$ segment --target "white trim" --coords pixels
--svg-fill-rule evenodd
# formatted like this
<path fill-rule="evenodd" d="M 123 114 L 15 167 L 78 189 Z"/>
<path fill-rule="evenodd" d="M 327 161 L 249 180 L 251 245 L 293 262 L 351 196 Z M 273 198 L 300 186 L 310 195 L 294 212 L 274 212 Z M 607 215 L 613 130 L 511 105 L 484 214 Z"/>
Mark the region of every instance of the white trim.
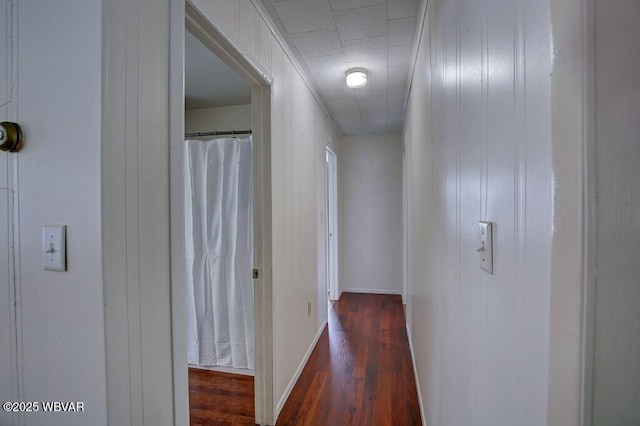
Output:
<path fill-rule="evenodd" d="M 231 367 L 221 366 L 200 366 L 189 364 L 187 368 L 210 371 L 224 373 L 255 377 L 255 369 L 248 369 Z"/>
<path fill-rule="evenodd" d="M 584 103 L 582 112 L 583 116 L 583 144 L 582 157 L 583 165 L 582 176 L 584 188 L 583 200 L 584 220 L 582 225 L 583 239 L 583 264 L 582 277 L 584 286 L 583 297 L 582 345 L 581 398 L 581 414 L 580 423 L 585 426 L 593 424 L 593 380 L 595 356 L 596 278 L 596 232 L 597 228 L 596 203 L 597 188 L 596 183 L 596 71 L 596 10 L 595 0 L 583 0 L 582 32 L 584 55 L 582 67 L 584 74 L 582 87 Z"/>
<path fill-rule="evenodd" d="M 548 426 L 588 425 L 590 408 L 590 331 L 592 303 L 590 291 L 594 274 L 589 244 L 594 232 L 589 222 L 593 217 L 593 177 L 592 162 L 594 87 L 593 83 L 594 53 L 593 0 L 551 0 L 551 32 L 552 54 L 551 108 L 554 190 L 551 280 L 550 331 L 548 387 Z"/>
<path fill-rule="evenodd" d="M 185 25 L 188 30 L 215 54 L 221 58 L 226 64 L 243 76 L 249 79 L 252 84 L 263 85 L 272 85 L 273 79 L 269 71 L 254 57 L 250 54 L 246 52 L 232 40 L 227 37 L 216 25 L 204 15 L 200 11 L 190 0 L 186 0 L 185 5 Z"/>
<path fill-rule="evenodd" d="M 406 113 L 413 79 L 418 55 L 420 50 L 420 44 L 424 28 L 424 24 L 426 17 L 428 4 L 429 0 L 422 0 L 419 13 L 418 15 L 417 30 L 415 34 L 411 56 L 411 60 L 409 70 L 409 76 L 402 107 L 403 111 L 402 112 L 403 132 L 404 134 L 406 123 Z"/>
<path fill-rule="evenodd" d="M 409 180 L 408 171 L 406 147 L 406 135 L 402 135 L 402 223 L 402 243 L 403 255 L 402 268 L 403 272 L 402 293 L 403 304 L 406 305 L 410 313 L 409 300 L 409 254 L 410 250 L 409 245 L 408 224 L 409 212 L 409 201 L 408 184 Z"/>
<path fill-rule="evenodd" d="M 402 295 L 401 291 L 388 289 L 377 289 L 357 288 L 343 288 L 341 293 L 352 293 L 375 294 Z"/>
<path fill-rule="evenodd" d="M 254 215 L 253 219 L 254 239 L 254 268 L 259 269 L 259 278 L 254 280 L 254 299 L 255 313 L 254 317 L 256 370 L 255 371 L 255 403 L 256 411 L 255 422 L 259 424 L 275 424 L 274 410 L 273 347 L 273 292 L 272 231 L 271 142 L 271 86 L 261 85 L 253 85 L 252 90 L 252 126 L 254 143 L 252 148 L 253 166 L 253 197 Z M 262 230 L 258 235 L 257 229 Z"/>
<path fill-rule="evenodd" d="M 412 341 L 412 337 L 411 330 L 409 326 L 408 322 L 406 322 L 406 328 L 408 339 L 411 357 L 412 361 L 412 365 L 417 393 L 422 423 L 423 425 L 427 425 L 424 408 L 423 402 L 417 369 L 415 355 Z"/>
<path fill-rule="evenodd" d="M 583 307 L 581 376 L 581 415 L 580 419 L 581 425 L 588 426 L 593 424 L 593 382 L 595 355 L 596 279 L 596 237 L 597 225 L 596 198 L 597 194 L 596 169 L 596 55 L 596 11 L 595 0 L 583 0 L 582 31 L 584 54 L 582 68 L 584 73 L 582 87 L 584 104 L 582 105 L 583 121 L 582 133 L 583 141 L 582 159 L 583 199 L 582 254 L 583 268 L 582 272 L 583 296 Z"/>
<path fill-rule="evenodd" d="M 307 363 L 321 336 L 328 324 L 328 320 L 325 320 L 322 325 L 319 329 L 308 349 L 304 357 L 296 370 L 292 378 L 286 388 L 283 394 L 276 407 L 275 416 L 274 420 L 278 420 L 277 419 L 279 415 L 302 372 Z"/>
<path fill-rule="evenodd" d="M 186 426 L 190 424 L 189 403 L 187 341 L 186 337 L 187 317 L 177 306 L 185 307 L 187 303 L 186 288 L 185 234 L 184 227 L 175 224 L 184 224 L 184 187 L 180 181 L 171 176 L 184 176 L 183 140 L 184 136 L 184 59 L 185 37 L 184 27 L 185 17 L 184 0 L 171 0 L 170 37 L 169 117 L 170 146 L 171 151 L 169 160 L 170 192 L 171 295 L 172 316 L 171 321 L 173 364 L 173 385 L 174 425 Z"/>
<path fill-rule="evenodd" d="M 191 1 L 187 0 L 184 4 L 185 10 L 184 20 L 177 23 L 176 33 L 183 32 L 175 36 L 184 40 L 185 27 L 217 56 L 253 84 L 251 101 L 253 141 L 253 212 L 254 250 L 253 267 L 259 271 L 259 278 L 253 280 L 254 289 L 255 333 L 254 339 L 255 357 L 255 422 L 259 424 L 273 424 L 273 333 L 272 280 L 271 157 L 271 85 L 274 79 L 253 56 L 246 53 L 220 31 Z M 186 370 L 186 341 L 183 337 L 186 326 L 186 304 L 183 295 L 175 298 L 176 304 L 172 306 L 173 332 L 173 351 L 181 356 L 174 358 L 174 371 Z M 174 136 L 175 146 L 172 146 L 171 162 L 175 167 L 175 174 L 171 178 L 174 201 L 180 204 L 172 205 L 174 209 L 182 209 L 184 196 L 183 175 L 184 151 L 183 147 L 184 133 L 176 132 Z M 186 285 L 184 263 L 179 261 L 172 265 L 172 289 L 176 294 L 183 293 Z M 184 212 L 178 212 L 172 219 L 171 225 L 175 240 L 184 236 Z M 175 390 L 174 403 L 180 406 L 181 412 L 188 409 L 188 389 Z M 170 117 L 176 128 L 184 129 L 184 113 L 180 110 Z M 184 98 L 183 83 L 176 78 L 172 82 L 172 90 L 178 88 Z M 182 101 L 172 98 L 176 105 L 183 105 Z M 178 385 L 183 386 L 182 373 Z M 183 243 L 178 243 L 174 249 L 182 247 Z M 181 330 L 174 324 L 181 324 Z M 178 253 L 174 258 L 182 257 Z M 187 405 L 183 406 L 186 399 Z"/>
<path fill-rule="evenodd" d="M 326 105 L 322 97 L 320 96 L 311 80 L 308 76 L 304 68 L 300 63 L 279 30 L 265 7 L 260 0 L 250 0 L 259 15 L 263 20 L 290 61 L 305 83 L 305 84 L 312 94 L 339 136 L 342 136 L 340 127 L 336 125 L 336 122 Z"/>

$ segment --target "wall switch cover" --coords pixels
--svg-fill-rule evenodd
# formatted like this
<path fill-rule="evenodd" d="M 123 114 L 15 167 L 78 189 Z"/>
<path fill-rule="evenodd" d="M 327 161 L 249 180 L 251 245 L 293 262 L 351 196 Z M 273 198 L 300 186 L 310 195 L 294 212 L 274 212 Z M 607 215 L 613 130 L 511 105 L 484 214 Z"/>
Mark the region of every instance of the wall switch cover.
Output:
<path fill-rule="evenodd" d="M 480 246 L 477 250 L 479 257 L 480 267 L 490 274 L 493 274 L 493 246 L 492 242 L 493 228 L 493 222 L 479 222 L 480 240 Z"/>
<path fill-rule="evenodd" d="M 43 261 L 45 270 L 54 271 L 67 271 L 66 258 L 66 225 L 45 225 L 43 228 Z"/>

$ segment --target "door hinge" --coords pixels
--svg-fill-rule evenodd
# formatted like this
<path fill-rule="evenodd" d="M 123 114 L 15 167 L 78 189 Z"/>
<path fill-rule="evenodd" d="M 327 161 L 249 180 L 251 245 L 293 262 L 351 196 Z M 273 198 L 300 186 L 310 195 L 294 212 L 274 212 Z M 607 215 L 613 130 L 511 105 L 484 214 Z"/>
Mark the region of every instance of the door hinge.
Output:
<path fill-rule="evenodd" d="M 259 270 L 257 269 L 253 269 L 252 272 L 252 278 L 254 279 L 258 279 L 259 277 Z"/>

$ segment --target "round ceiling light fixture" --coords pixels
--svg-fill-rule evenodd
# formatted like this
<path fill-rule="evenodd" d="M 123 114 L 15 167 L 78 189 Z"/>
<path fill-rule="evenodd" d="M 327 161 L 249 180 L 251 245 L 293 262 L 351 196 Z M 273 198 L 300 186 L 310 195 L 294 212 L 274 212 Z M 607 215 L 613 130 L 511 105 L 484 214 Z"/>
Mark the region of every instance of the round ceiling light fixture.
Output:
<path fill-rule="evenodd" d="M 352 69 L 347 71 L 346 76 L 346 83 L 349 88 L 356 89 L 365 87 L 367 83 L 367 77 L 366 70 L 362 69 Z"/>

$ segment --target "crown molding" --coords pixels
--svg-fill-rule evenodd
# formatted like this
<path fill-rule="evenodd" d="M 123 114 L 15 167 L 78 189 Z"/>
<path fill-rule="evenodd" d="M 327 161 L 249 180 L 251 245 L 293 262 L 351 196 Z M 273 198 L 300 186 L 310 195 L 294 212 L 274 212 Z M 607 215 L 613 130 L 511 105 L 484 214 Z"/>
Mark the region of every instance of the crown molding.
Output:
<path fill-rule="evenodd" d="M 260 16 L 266 24 L 273 35 L 296 70 L 299 74 L 330 122 L 338 135 L 342 136 L 341 128 L 337 124 L 318 91 L 312 81 L 309 77 L 306 70 L 293 52 L 275 23 L 272 17 L 261 0 L 249 0 L 253 5 Z"/>
<path fill-rule="evenodd" d="M 406 125 L 406 114 L 408 103 L 410 93 L 419 51 L 421 38 L 424 31 L 424 23 L 426 19 L 428 0 L 422 0 L 418 17 L 417 30 L 415 34 L 411 56 L 411 61 L 409 69 L 409 76 L 404 98 L 403 103 L 402 120 L 403 126 L 403 133 Z"/>

